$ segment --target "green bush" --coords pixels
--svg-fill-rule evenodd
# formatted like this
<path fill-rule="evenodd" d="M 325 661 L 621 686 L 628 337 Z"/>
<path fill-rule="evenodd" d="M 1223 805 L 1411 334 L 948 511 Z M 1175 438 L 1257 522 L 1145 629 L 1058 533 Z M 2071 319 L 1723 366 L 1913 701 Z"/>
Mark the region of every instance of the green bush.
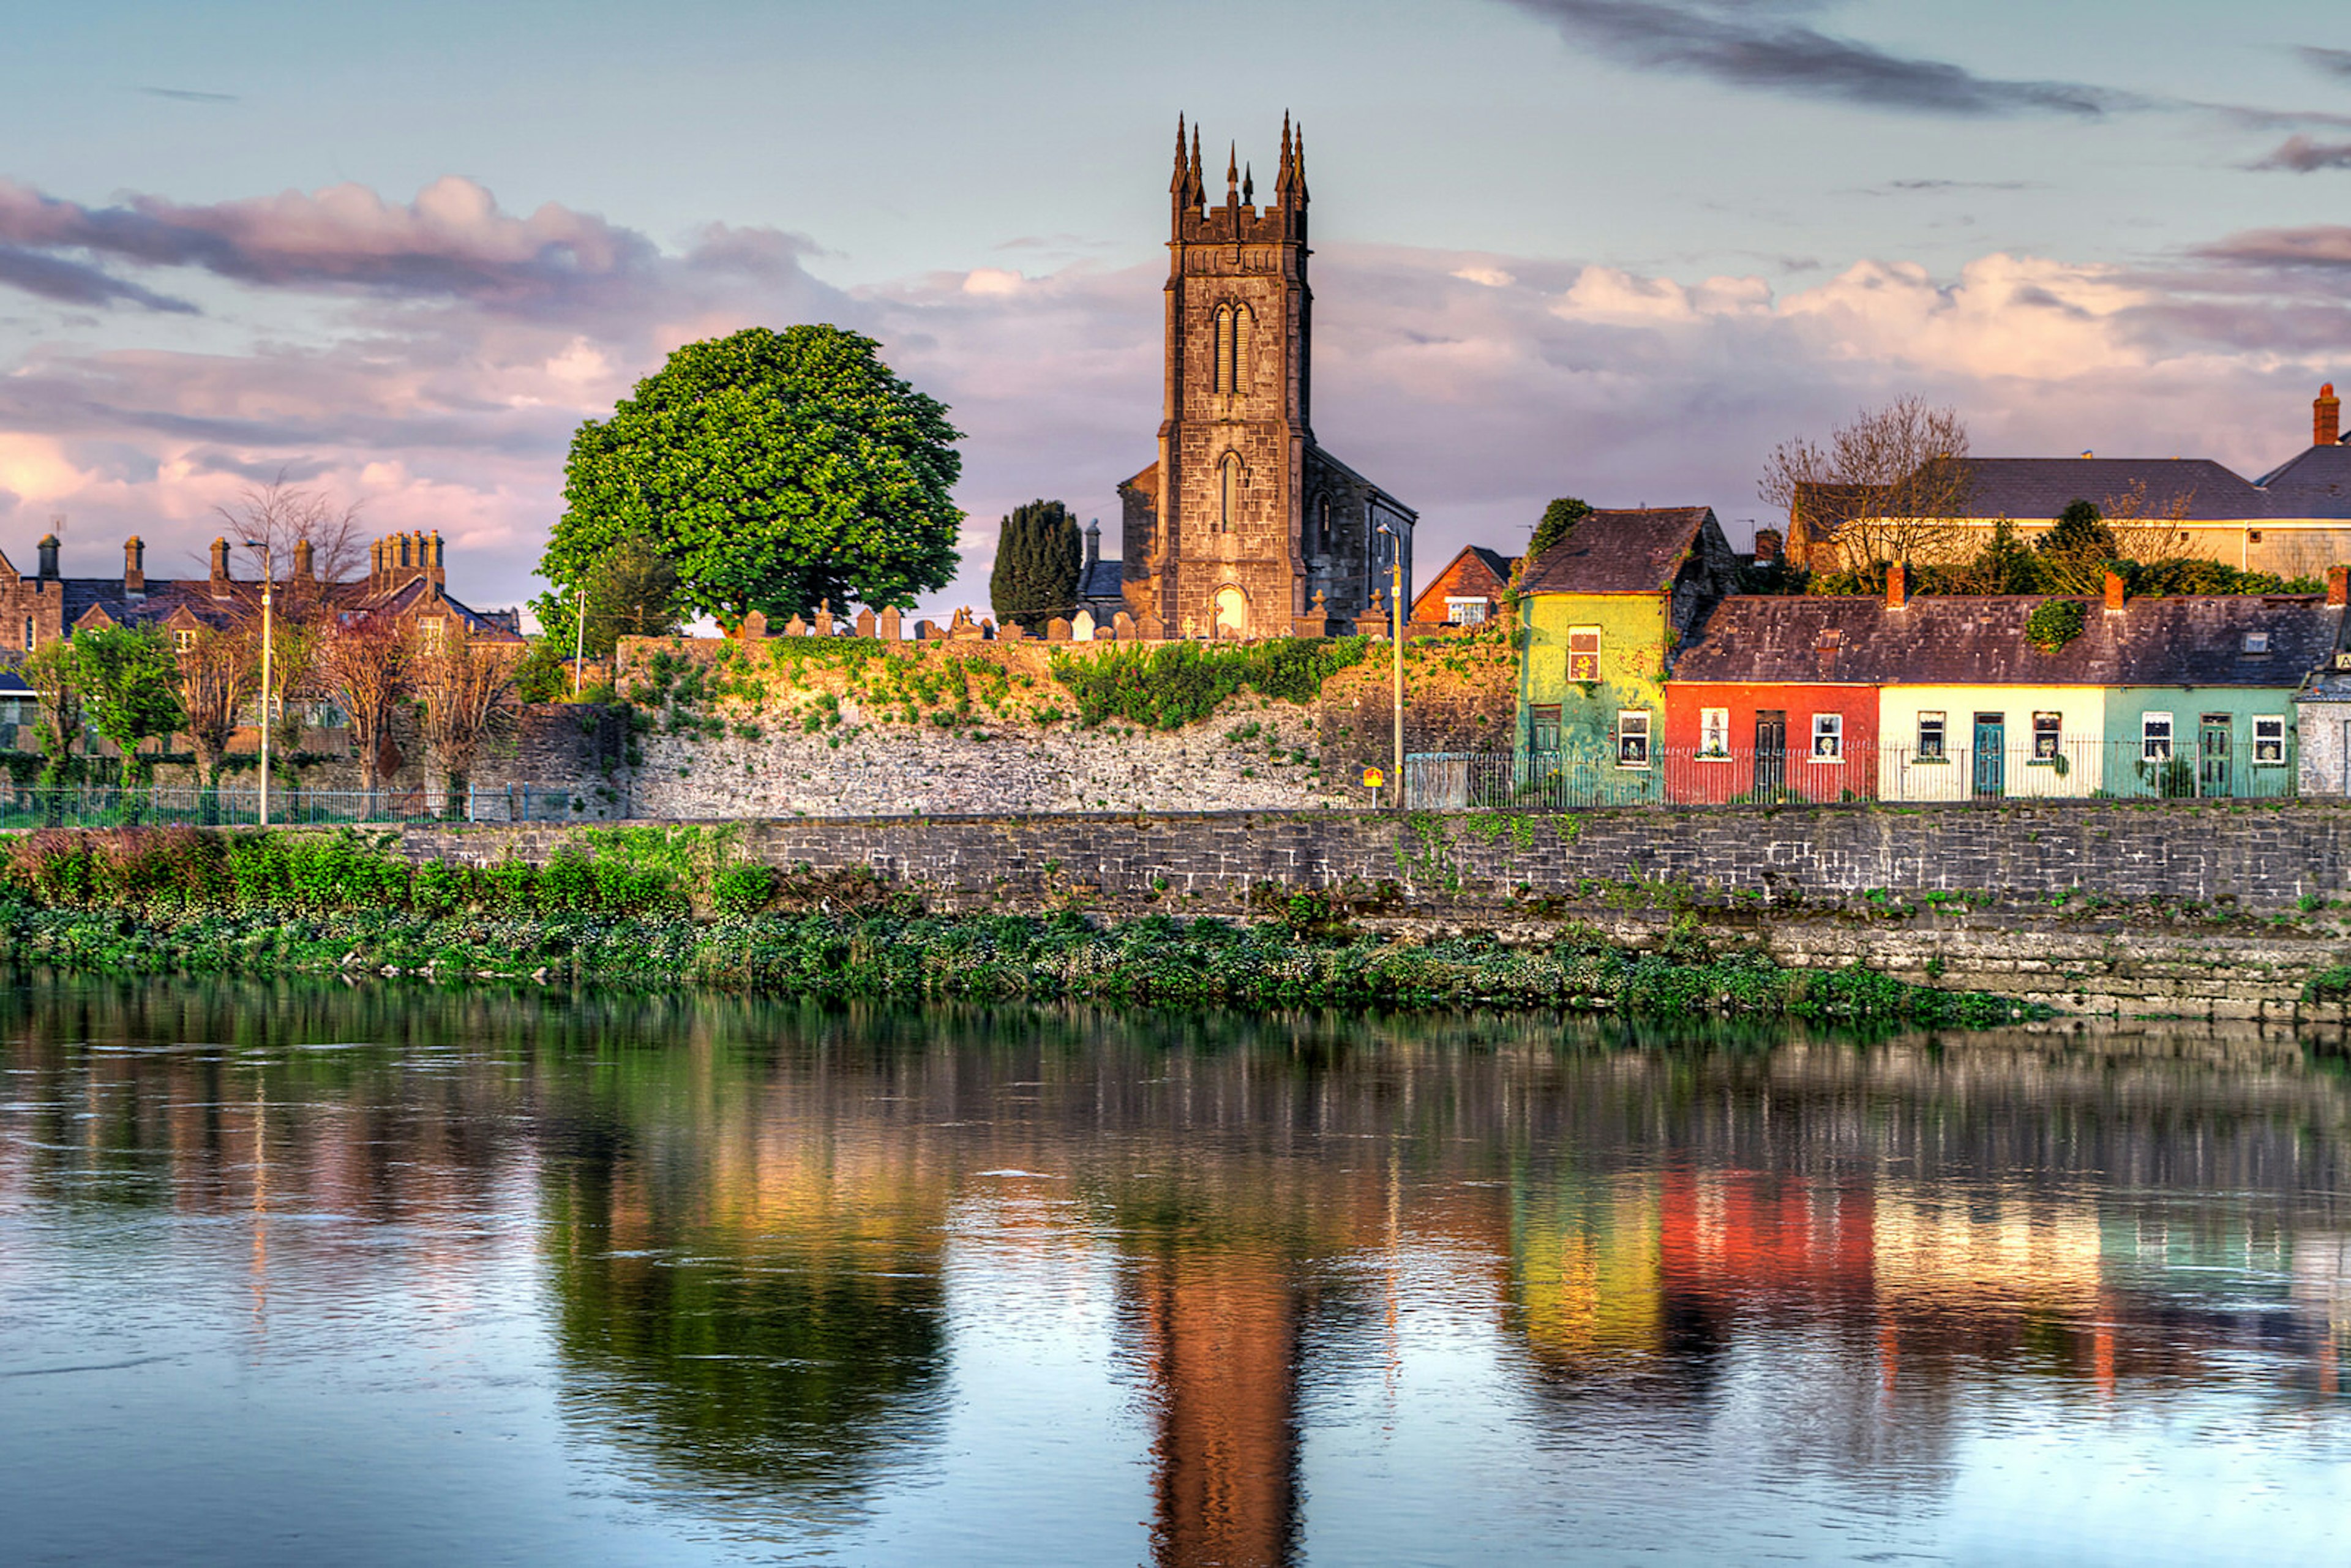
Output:
<path fill-rule="evenodd" d="M 1116 719 L 1162 730 L 1206 720 L 1229 697 L 1245 686 L 1273 699 L 1301 703 L 1313 701 L 1329 677 L 1363 661 L 1368 644 L 1361 638 L 1315 639 L 1281 638 L 1245 644 L 1165 643 L 1154 647 L 1116 647 L 1085 656 L 1057 652 L 1052 658 L 1053 675 L 1075 697 L 1080 721 L 1089 727 Z"/>
<path fill-rule="evenodd" d="M 756 914 L 766 908 L 774 892 L 775 875 L 768 867 L 745 865 L 731 867 L 719 873 L 714 879 L 712 888 L 712 905 L 719 914 L 744 918 Z"/>

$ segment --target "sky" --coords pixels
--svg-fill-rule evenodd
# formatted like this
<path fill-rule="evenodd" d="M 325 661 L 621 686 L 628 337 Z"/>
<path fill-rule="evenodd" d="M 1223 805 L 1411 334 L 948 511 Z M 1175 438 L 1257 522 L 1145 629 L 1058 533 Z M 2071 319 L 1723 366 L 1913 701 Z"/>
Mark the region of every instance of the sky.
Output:
<path fill-rule="evenodd" d="M 1168 162 L 1179 110 L 1270 174 L 1285 110 L 1307 129 L 1313 197 L 1317 440 L 1420 510 L 1424 570 L 1471 542 L 1515 551 L 1548 499 L 1714 507 L 1736 542 L 1773 518 L 1755 496 L 1771 449 L 1906 394 L 1956 407 L 1983 455 L 2211 456 L 2256 476 L 2303 448 L 2317 384 L 2351 371 L 2351 23 L 2312 4 L 1831 0 L 1486 0 L 967 4 L 381 0 L 372 6 L 86 0 L 17 15 L 0 69 L 0 549 L 21 571 L 55 528 L 70 573 L 114 573 L 134 532 L 155 575 L 199 570 L 222 507 L 277 474 L 358 507 L 373 529 L 439 528 L 458 595 L 486 608 L 529 599 L 571 437 L 684 343 L 751 326 L 826 321 L 864 332 L 963 429 L 963 571 L 924 607 L 984 606 L 998 518 L 1023 500 L 1059 497 L 1117 538 L 1115 484 L 1155 456 Z"/>

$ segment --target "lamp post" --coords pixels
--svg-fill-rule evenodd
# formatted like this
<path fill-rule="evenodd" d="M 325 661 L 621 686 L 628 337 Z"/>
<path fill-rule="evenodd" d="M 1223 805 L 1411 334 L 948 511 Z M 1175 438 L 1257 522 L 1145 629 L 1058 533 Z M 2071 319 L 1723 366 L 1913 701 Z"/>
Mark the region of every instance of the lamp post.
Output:
<path fill-rule="evenodd" d="M 582 673 L 584 666 L 584 635 L 586 596 L 586 585 L 584 578 L 576 591 L 578 600 L 578 613 L 574 668 L 574 702 L 580 701 L 582 686 Z"/>
<path fill-rule="evenodd" d="M 261 554 L 264 570 L 261 601 L 263 612 L 262 689 L 260 695 L 260 728 L 258 825 L 266 828 L 269 822 L 269 800 L 272 714 L 272 685 L 274 555 L 267 541 L 249 538 L 240 541 Z"/>
<path fill-rule="evenodd" d="M 1393 671 L 1393 771 L 1395 806 L 1401 810 L 1405 803 L 1405 713 L 1404 644 L 1405 622 L 1405 571 L 1402 557 L 1402 536 L 1390 521 L 1383 518 L 1376 530 L 1388 538 L 1392 559 L 1390 612 Z"/>

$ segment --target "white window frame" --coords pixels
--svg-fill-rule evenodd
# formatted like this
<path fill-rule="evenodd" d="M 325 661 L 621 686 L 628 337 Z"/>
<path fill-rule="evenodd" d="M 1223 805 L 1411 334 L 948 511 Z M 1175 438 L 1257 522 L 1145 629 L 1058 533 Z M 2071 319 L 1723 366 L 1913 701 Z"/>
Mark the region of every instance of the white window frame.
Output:
<path fill-rule="evenodd" d="M 1652 713 L 1645 709 L 1621 709 L 1617 711 L 1616 732 L 1616 764 L 1620 768 L 1646 769 L 1651 766 Z"/>
<path fill-rule="evenodd" d="M 1729 709 L 1726 707 L 1701 707 L 1698 761 L 1728 762 L 1731 760 L 1729 745 Z"/>
<path fill-rule="evenodd" d="M 1844 758 L 1843 747 L 1844 733 L 1844 714 L 1832 712 L 1815 712 L 1811 716 L 1811 748 L 1808 761 L 1818 764 L 1841 764 Z"/>
<path fill-rule="evenodd" d="M 1919 710 L 1916 715 L 1916 759 L 1947 760 L 1949 749 L 1948 710 Z M 1931 751 L 1928 745 L 1928 727 L 1932 725 L 1934 743 Z"/>
<path fill-rule="evenodd" d="M 2283 766 L 2285 759 L 2285 720 L 2283 715 L 2254 715 L 2252 718 L 2252 763 L 2257 766 Z"/>
<path fill-rule="evenodd" d="M 1488 619 L 1490 607 L 1489 601 L 1482 597 L 1460 598 L 1448 597 L 1446 601 L 1447 623 L 1467 626 L 1484 624 Z"/>
<path fill-rule="evenodd" d="M 1598 681 L 1601 677 L 1602 632 L 1600 626 L 1571 626 L 1568 630 L 1567 672 L 1570 681 Z M 1588 640 L 1588 651 L 1579 651 L 1578 643 Z M 1588 661 L 1579 673 L 1579 660 Z"/>
<path fill-rule="evenodd" d="M 2141 761 L 2168 761 L 2173 758 L 2176 739 L 2176 725 L 2173 712 L 2149 712 L 2142 713 Z M 2158 735 L 2155 727 L 2159 724 L 2161 727 Z"/>

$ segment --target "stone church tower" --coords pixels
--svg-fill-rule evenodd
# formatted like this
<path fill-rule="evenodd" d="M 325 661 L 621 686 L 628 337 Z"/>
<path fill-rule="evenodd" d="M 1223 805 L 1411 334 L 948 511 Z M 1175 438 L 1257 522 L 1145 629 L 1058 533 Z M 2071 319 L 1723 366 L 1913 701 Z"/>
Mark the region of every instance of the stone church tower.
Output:
<path fill-rule="evenodd" d="M 1390 563 L 1400 549 L 1409 579 L 1415 512 L 1317 447 L 1311 425 L 1311 293 L 1308 280 L 1308 192 L 1302 135 L 1285 120 L 1272 204 L 1254 206 L 1253 176 L 1229 153 L 1222 204 L 1207 206 L 1198 131 L 1179 121 L 1171 192 L 1170 272 L 1165 293 L 1164 404 L 1156 462 L 1119 486 L 1123 505 L 1122 592 L 1144 635 L 1258 638 L 1340 629 L 1388 587 Z"/>

